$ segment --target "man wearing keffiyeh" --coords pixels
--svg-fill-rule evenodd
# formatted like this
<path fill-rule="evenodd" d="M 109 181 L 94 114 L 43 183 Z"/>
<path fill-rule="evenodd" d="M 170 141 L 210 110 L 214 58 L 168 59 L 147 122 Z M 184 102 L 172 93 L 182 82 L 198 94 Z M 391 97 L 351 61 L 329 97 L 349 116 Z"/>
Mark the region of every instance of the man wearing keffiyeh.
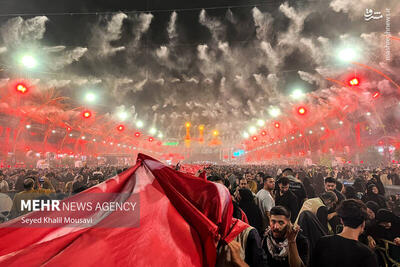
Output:
<path fill-rule="evenodd" d="M 294 227 L 290 221 L 290 212 L 285 208 L 281 206 L 276 206 L 270 210 L 270 224 L 265 233 L 262 246 L 267 255 L 269 266 L 286 267 L 296 267 L 307 266 L 309 258 L 309 243 L 306 237 L 301 234 L 299 226 Z"/>

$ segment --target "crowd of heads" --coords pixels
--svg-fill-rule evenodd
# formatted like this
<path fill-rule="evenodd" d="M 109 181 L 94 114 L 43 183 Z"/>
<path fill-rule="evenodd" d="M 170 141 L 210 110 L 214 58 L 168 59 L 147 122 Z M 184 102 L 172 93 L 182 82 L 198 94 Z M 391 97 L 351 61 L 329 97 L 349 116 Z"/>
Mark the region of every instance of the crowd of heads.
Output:
<path fill-rule="evenodd" d="M 11 204 L 17 195 L 21 196 L 25 195 L 25 197 L 29 195 L 29 198 L 39 198 L 44 196 L 50 199 L 56 199 L 60 200 L 83 191 L 102 182 L 111 177 L 113 177 L 127 168 L 112 166 L 104 166 L 100 167 L 64 168 L 40 169 L 8 169 L 0 170 L 0 222 L 19 216 L 21 213 L 17 211 L 13 212 L 12 206 L 16 204 Z"/>

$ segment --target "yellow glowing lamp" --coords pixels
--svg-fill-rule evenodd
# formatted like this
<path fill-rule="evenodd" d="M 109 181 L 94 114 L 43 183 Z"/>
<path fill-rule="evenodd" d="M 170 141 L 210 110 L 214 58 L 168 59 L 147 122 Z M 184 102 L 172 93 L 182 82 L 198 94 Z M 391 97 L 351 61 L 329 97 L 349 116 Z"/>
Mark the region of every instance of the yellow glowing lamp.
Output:
<path fill-rule="evenodd" d="M 191 126 L 190 122 L 186 122 L 185 126 L 188 128 Z"/>
<path fill-rule="evenodd" d="M 216 130 L 214 130 L 213 133 L 214 136 L 218 136 L 219 132 Z"/>
<path fill-rule="evenodd" d="M 199 125 L 199 130 L 202 131 L 204 130 L 204 125 Z"/>

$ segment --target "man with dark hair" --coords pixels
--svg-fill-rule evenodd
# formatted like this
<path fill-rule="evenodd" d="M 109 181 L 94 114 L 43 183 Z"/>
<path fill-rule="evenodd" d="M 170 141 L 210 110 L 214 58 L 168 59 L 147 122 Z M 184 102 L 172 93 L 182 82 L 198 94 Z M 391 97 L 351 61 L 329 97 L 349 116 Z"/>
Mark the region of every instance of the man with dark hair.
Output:
<path fill-rule="evenodd" d="M 274 206 L 270 212 L 270 226 L 267 230 L 263 242 L 263 248 L 267 256 L 267 261 L 270 266 L 279 267 L 299 267 L 308 265 L 309 257 L 309 246 L 307 238 L 298 232 L 301 230 L 298 226 L 294 227 L 290 221 L 290 212 L 285 207 L 279 206 Z"/>
<path fill-rule="evenodd" d="M 296 195 L 298 202 L 298 206 L 300 207 L 307 198 L 306 192 L 303 184 L 300 180 L 295 177 L 295 174 L 291 168 L 287 168 L 283 170 L 281 177 L 287 177 L 289 180 L 289 187 L 292 192 Z"/>
<path fill-rule="evenodd" d="M 323 229 L 327 234 L 330 230 L 333 232 L 328 222 L 330 219 L 336 215 L 336 212 L 332 213 L 329 213 L 329 210 L 336 205 L 337 201 L 337 197 L 334 193 L 329 191 L 322 194 L 320 197 L 309 199 L 305 201 L 302 207 L 299 212 L 299 214 L 296 220 L 295 224 L 296 226 L 300 216 L 303 211 L 309 211 L 316 216 L 318 220 L 323 228 Z"/>
<path fill-rule="evenodd" d="M 255 179 L 257 183 L 257 192 L 261 190 L 263 187 L 263 180 L 265 176 L 266 175 L 262 172 L 258 172 L 256 175 Z"/>
<path fill-rule="evenodd" d="M 13 201 L 13 205 L 9 215 L 10 218 L 14 218 L 16 217 L 27 213 L 31 211 L 27 210 L 22 210 L 21 207 L 21 201 L 24 200 L 32 200 L 37 199 L 40 195 L 49 194 L 55 192 L 53 186 L 52 186 L 50 181 L 46 178 L 44 180 L 44 184 L 48 185 L 51 189 L 45 189 L 40 187 L 39 182 L 38 185 L 39 189 L 34 189 L 35 181 L 35 177 L 29 177 L 24 180 L 23 187 L 24 187 L 24 191 L 17 193 L 14 197 Z"/>
<path fill-rule="evenodd" d="M 244 189 L 242 188 L 246 188 L 249 189 L 248 184 L 248 182 L 246 178 L 243 177 L 239 179 L 239 188 Z"/>
<path fill-rule="evenodd" d="M 258 205 L 261 211 L 265 225 L 267 225 L 269 221 L 269 213 L 271 209 L 275 206 L 275 202 L 273 196 L 273 191 L 275 187 L 275 181 L 273 177 L 269 176 L 265 176 L 264 178 L 263 176 L 263 187 L 256 195 L 256 196 L 258 200 Z"/>
<path fill-rule="evenodd" d="M 359 236 L 364 230 L 366 220 L 368 216 L 367 211 L 367 206 L 359 200 L 349 199 L 342 202 L 338 208 L 337 212 L 343 223 L 344 227 L 343 231 L 337 235 L 327 236 L 320 238 L 316 245 L 312 260 L 311 266 L 316 267 L 338 267 L 377 267 L 378 265 L 375 254 L 365 245 L 358 241 Z"/>
<path fill-rule="evenodd" d="M 283 206 L 284 207 L 288 210 L 289 210 L 292 216 L 290 221 L 294 222 L 297 217 L 299 209 L 298 199 L 297 198 L 295 194 L 291 191 L 289 187 L 290 182 L 289 178 L 285 177 L 281 177 L 278 181 L 279 192 L 276 195 L 275 201 L 275 205 Z"/>
<path fill-rule="evenodd" d="M 324 181 L 325 188 L 325 192 L 331 191 L 335 193 L 338 199 L 338 203 L 341 203 L 345 198 L 343 194 L 336 189 L 337 183 L 336 179 L 332 177 L 326 177 Z"/>

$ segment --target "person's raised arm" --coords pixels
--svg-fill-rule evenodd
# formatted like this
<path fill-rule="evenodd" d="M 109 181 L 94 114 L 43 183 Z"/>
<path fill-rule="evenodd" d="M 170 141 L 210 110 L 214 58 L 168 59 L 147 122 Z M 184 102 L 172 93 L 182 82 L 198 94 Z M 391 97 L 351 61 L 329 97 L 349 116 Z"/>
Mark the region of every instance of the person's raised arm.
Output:
<path fill-rule="evenodd" d="M 296 241 L 297 236 L 300 230 L 300 226 L 294 226 L 290 223 L 288 227 L 289 227 L 286 237 L 287 237 L 289 248 L 288 256 L 289 266 L 292 267 L 301 267 L 305 266 L 299 254 L 297 246 Z"/>

